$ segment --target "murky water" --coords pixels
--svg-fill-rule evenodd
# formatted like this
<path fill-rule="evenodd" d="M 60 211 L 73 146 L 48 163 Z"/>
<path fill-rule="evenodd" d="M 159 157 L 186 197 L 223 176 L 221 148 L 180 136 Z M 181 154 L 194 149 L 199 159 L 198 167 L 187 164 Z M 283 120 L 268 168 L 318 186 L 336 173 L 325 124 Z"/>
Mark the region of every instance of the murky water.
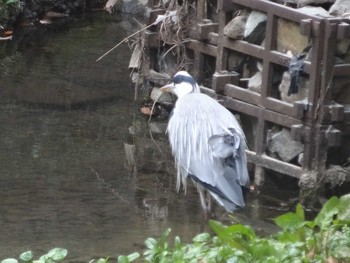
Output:
<path fill-rule="evenodd" d="M 100 62 L 94 62 L 98 57 L 121 40 L 135 29 L 129 21 L 102 14 L 95 14 L 91 16 L 71 21 L 66 29 L 50 29 L 39 35 L 32 36 L 27 32 L 27 46 L 14 46 L 9 43 L 1 46 L 11 57 L 6 61 L 8 70 L 1 72 L 0 93 L 0 224 L 1 228 L 0 243 L 0 258 L 15 257 L 24 251 L 31 250 L 38 256 L 54 247 L 63 247 L 69 250 L 69 260 L 86 262 L 93 258 L 112 257 L 143 249 L 143 241 L 150 236 L 158 236 L 169 226 L 173 233 L 188 241 L 202 230 L 202 217 L 198 195 L 191 185 L 186 195 L 176 193 L 172 161 L 164 132 L 166 120 L 152 121 L 154 135 L 150 136 L 146 118 L 138 111 L 138 104 L 133 102 L 134 90 L 129 78 L 128 64 L 131 50 L 125 43 Z M 274 230 L 271 219 L 280 213 L 266 207 L 280 205 L 275 199 L 262 195 L 249 197 L 247 209 L 236 215 L 242 222 L 253 225 L 257 230 L 268 233 Z M 284 201 L 295 193 L 285 189 L 277 193 L 285 192 Z M 220 207 L 215 211 L 219 218 L 225 213 Z M 133 160 L 126 158 L 131 149 Z"/>

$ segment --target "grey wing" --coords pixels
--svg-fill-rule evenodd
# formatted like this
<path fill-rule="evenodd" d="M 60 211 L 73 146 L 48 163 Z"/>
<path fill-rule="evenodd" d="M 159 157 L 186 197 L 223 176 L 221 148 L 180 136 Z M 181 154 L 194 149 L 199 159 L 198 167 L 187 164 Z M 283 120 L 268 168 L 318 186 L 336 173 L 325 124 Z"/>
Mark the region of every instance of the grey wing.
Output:
<path fill-rule="evenodd" d="M 236 156 L 237 155 L 237 151 L 240 145 L 241 140 L 238 134 L 235 134 L 233 129 L 229 128 L 228 130 L 233 133 L 229 134 L 227 133 L 223 133 L 218 135 L 214 135 L 209 138 L 208 143 L 212 150 L 213 155 L 216 157 L 222 158 L 226 158 L 232 155 Z"/>
<path fill-rule="evenodd" d="M 222 158 L 226 164 L 225 166 L 230 166 L 234 165 L 237 175 L 237 179 L 240 185 L 245 186 L 249 186 L 249 177 L 247 169 L 247 162 L 245 150 L 247 149 L 245 139 L 235 132 L 236 131 L 232 128 L 227 129 L 230 133 L 225 132 L 220 134 L 211 136 L 208 141 L 208 143 L 212 150 L 213 156 L 217 158 Z"/>
<path fill-rule="evenodd" d="M 222 176 L 217 178 L 215 186 L 223 195 L 213 195 L 216 199 L 220 199 L 227 211 L 231 211 L 244 206 L 244 200 L 243 187 L 249 186 L 249 177 L 247 169 L 247 164 L 245 151 L 246 147 L 245 140 L 235 133 L 233 128 L 228 130 L 232 133 L 225 133 L 214 135 L 209 138 L 208 143 L 212 150 L 212 153 L 215 158 L 219 158 L 223 162 L 222 171 Z"/>

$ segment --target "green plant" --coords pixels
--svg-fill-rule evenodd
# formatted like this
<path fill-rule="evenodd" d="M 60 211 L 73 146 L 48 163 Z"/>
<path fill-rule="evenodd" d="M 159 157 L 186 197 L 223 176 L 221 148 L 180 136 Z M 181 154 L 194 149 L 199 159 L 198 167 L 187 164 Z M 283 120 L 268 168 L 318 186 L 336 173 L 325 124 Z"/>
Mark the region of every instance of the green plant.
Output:
<path fill-rule="evenodd" d="M 306 220 L 303 207 L 298 203 L 295 211 L 280 216 L 275 219 L 275 223 L 282 229 L 278 232 L 266 238 L 258 237 L 250 226 L 239 224 L 228 226 L 216 221 L 210 221 L 209 224 L 216 235 L 213 236 L 207 233 L 198 234 L 190 244 L 182 244 L 179 237 L 175 237 L 174 244 L 171 248 L 168 242 L 170 229 L 166 230 L 159 239 L 149 238 L 145 241 L 146 249 L 143 255 L 142 261 L 159 263 L 168 262 L 232 262 L 281 263 L 292 263 L 350 262 L 350 194 L 339 198 L 334 196 L 326 202 L 321 210 L 313 221 Z M 138 253 L 136 257 L 120 256 L 118 262 L 131 262 L 141 259 Z"/>
<path fill-rule="evenodd" d="M 13 16 L 15 17 L 22 11 L 24 6 L 24 2 L 20 0 L 0 0 L 0 26 L 5 23 Z M 14 19 L 16 18 L 11 18 Z"/>
<path fill-rule="evenodd" d="M 25 252 L 20 255 L 18 259 L 12 258 L 8 258 L 1 261 L 1 263 L 19 263 L 17 262 L 26 263 L 52 263 L 59 262 L 64 260 L 68 252 L 66 249 L 62 248 L 55 248 L 51 250 L 46 254 L 42 255 L 39 259 L 35 260 L 32 258 L 34 257 L 32 252 L 30 251 Z"/>

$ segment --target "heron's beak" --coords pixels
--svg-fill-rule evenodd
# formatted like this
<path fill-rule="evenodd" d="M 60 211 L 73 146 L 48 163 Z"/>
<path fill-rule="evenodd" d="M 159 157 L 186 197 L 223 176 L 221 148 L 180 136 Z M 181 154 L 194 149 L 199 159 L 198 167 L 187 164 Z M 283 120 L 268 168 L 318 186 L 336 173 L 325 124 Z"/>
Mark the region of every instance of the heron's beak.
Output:
<path fill-rule="evenodd" d="M 170 83 L 160 88 L 161 91 L 166 93 L 171 92 L 174 88 L 174 83 Z"/>

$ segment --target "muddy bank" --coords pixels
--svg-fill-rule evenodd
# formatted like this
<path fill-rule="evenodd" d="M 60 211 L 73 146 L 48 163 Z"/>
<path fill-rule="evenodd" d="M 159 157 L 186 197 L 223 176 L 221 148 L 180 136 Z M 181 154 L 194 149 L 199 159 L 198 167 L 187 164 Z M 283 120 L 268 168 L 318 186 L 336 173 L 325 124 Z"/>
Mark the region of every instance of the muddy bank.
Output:
<path fill-rule="evenodd" d="M 135 15 L 144 15 L 147 2 L 147 0 L 117 0 L 113 1 L 101 0 L 76 0 L 72 1 L 64 0 L 41 0 L 33 1 L 13 0 L 6 3 L 2 1 L 0 3 L 0 40 L 10 36 L 13 30 L 25 26 L 33 26 L 43 24 L 50 24 L 71 16 L 74 16 L 98 10 L 104 10 L 110 12 L 116 12 Z"/>
<path fill-rule="evenodd" d="M 21 24 L 26 23 L 33 24 L 39 20 L 44 19 L 51 12 L 55 12 L 55 17 L 61 16 L 65 16 L 71 14 L 78 14 L 97 8 L 102 7 L 105 1 L 101 0 L 76 0 L 72 1 L 62 0 L 55 1 L 51 0 L 23 1 L 17 0 L 19 1 L 13 1 L 9 3 L 0 2 L 0 24 L 4 30 L 11 29 Z"/>

